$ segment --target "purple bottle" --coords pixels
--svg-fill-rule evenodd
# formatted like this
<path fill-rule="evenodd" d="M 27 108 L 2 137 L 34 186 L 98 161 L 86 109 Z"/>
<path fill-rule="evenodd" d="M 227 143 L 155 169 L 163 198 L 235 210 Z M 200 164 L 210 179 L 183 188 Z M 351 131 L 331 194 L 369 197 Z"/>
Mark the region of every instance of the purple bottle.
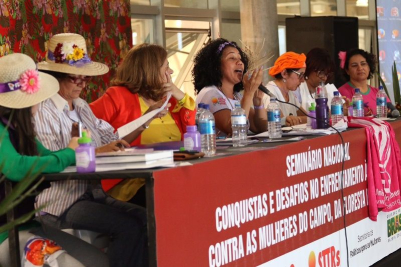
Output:
<path fill-rule="evenodd" d="M 84 173 L 95 172 L 96 167 L 95 156 L 95 149 L 91 144 L 92 140 L 88 137 L 86 132 L 82 132 L 82 137 L 78 139 L 79 147 L 75 149 L 76 157 L 76 168 L 78 173 Z"/>
<path fill-rule="evenodd" d="M 312 129 L 317 129 L 316 118 L 316 110 L 315 103 L 312 102 L 309 108 L 309 116 L 314 117 L 312 118 L 308 117 L 307 120 L 307 126 L 311 128 Z"/>
<path fill-rule="evenodd" d="M 187 125 L 187 128 L 186 126 L 187 131 L 184 135 L 184 146 L 186 150 L 192 150 L 201 151 L 201 139 L 199 131 L 197 131 L 197 126 L 195 125 Z"/>
<path fill-rule="evenodd" d="M 317 129 L 325 129 L 329 127 L 329 111 L 327 93 L 326 89 L 323 82 L 316 88 L 316 97 L 315 102 L 316 100 L 316 117 Z"/>

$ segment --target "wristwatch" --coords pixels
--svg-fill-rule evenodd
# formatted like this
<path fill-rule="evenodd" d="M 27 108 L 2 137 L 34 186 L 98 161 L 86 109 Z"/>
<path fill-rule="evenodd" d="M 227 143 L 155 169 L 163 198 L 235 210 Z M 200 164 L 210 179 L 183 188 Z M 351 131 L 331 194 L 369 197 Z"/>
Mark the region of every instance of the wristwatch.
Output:
<path fill-rule="evenodd" d="M 148 126 L 145 122 L 142 126 L 144 130 L 149 128 L 149 124 Z"/>

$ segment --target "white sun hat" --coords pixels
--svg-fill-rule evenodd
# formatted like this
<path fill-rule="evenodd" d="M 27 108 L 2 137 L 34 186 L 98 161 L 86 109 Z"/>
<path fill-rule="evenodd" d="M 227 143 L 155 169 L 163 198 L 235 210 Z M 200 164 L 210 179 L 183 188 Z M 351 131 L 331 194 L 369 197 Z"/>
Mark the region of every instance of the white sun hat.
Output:
<path fill-rule="evenodd" d="M 46 57 L 46 61 L 40 62 L 38 65 L 39 70 L 44 70 L 64 73 L 77 75 L 94 76 L 102 75 L 108 72 L 109 70 L 108 66 L 102 63 L 92 61 L 88 56 L 86 44 L 84 37 L 78 34 L 70 33 L 55 34 L 49 41 L 48 49 Z"/>
<path fill-rule="evenodd" d="M 37 71 L 36 65 L 32 58 L 24 54 L 14 53 L 0 58 L 0 106 L 17 109 L 33 106 L 51 97 L 57 93 L 59 89 L 59 83 L 53 76 Z"/>

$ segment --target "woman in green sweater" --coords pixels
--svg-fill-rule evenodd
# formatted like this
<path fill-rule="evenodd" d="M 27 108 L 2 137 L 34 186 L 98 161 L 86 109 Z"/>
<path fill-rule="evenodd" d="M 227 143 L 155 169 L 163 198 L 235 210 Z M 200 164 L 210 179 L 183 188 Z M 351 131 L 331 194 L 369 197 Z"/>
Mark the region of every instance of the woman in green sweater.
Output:
<path fill-rule="evenodd" d="M 67 148 L 53 153 L 42 146 L 41 142 L 36 141 L 33 122 L 33 117 L 40 102 L 56 94 L 59 88 L 57 80 L 48 74 L 41 73 L 36 70 L 36 65 L 32 59 L 25 55 L 16 53 L 0 58 L 0 159 L 1 173 L 9 180 L 16 182 L 31 174 L 50 173 L 58 172 L 75 163 L 75 149 L 78 145 L 76 137 L 72 138 Z M 57 258 L 58 266 L 107 266 L 107 257 L 95 248 L 83 241 L 58 230 L 47 227 L 43 229 L 39 224 L 33 226 L 30 222 L 31 231 L 24 231 L 20 236 L 20 242 L 23 247 L 27 239 L 36 235 L 54 240 L 70 253 L 61 253 Z M 1 232 L 0 237 L 0 266 L 10 266 L 8 246 L 7 232 Z M 28 198 L 15 209 L 16 217 L 33 210 L 34 200 Z M 24 255 L 26 260 L 37 261 L 30 263 L 41 266 L 44 262 L 44 248 L 38 255 L 43 256 L 38 258 L 37 255 L 27 255 L 34 252 L 29 250 Z M 0 201 L 4 200 L 4 183 L 0 183 Z M 4 225 L 6 221 L 5 216 L 0 216 L 0 225 Z M 30 226 L 25 225 L 25 229 Z"/>

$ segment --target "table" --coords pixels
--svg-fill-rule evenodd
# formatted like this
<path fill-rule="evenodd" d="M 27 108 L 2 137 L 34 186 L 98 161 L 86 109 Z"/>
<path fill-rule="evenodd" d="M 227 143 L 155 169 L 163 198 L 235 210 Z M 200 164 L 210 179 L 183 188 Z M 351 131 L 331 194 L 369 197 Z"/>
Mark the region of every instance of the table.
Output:
<path fill-rule="evenodd" d="M 217 266 L 221 265 L 256 266 L 303 266 L 314 257 L 316 263 L 329 260 L 333 263 L 345 262 L 343 224 L 342 216 L 336 215 L 340 209 L 335 201 L 341 198 L 341 191 L 323 193 L 315 184 L 316 178 L 342 169 L 336 164 L 288 175 L 287 158 L 295 155 L 309 151 L 317 151 L 340 144 L 340 139 L 337 135 L 309 138 L 301 142 L 278 144 L 259 144 L 239 149 L 230 149 L 218 151 L 226 154 L 214 158 L 194 160 L 192 166 L 164 169 L 158 169 L 139 171 L 131 170 L 77 175 L 65 174 L 44 175 L 48 181 L 70 178 L 96 180 L 107 178 L 146 178 L 150 266 L 195 266 Z M 349 239 L 355 239 L 358 229 L 373 229 L 373 235 L 366 238 L 379 238 L 383 231 L 383 221 L 375 225 L 367 219 L 368 213 L 366 205 L 352 209 L 346 218 Z M 351 168 L 365 164 L 366 152 L 364 129 L 354 129 L 343 133 L 345 142 L 349 144 L 350 160 L 345 162 L 345 168 Z M 297 199 L 296 203 L 288 204 L 279 197 L 287 190 L 299 189 L 306 183 L 309 187 L 314 186 L 314 191 L 308 190 L 308 200 Z M 401 246 L 395 246 L 389 249 L 381 244 L 396 244 L 394 241 L 382 240 L 375 250 L 373 245 L 368 254 L 374 254 L 373 264 Z M 346 196 L 362 196 L 367 186 L 366 179 L 345 189 Z M 233 213 L 238 205 L 248 205 L 248 211 L 243 221 L 236 224 Z M 392 123 L 399 145 L 401 142 L 401 120 Z M 268 232 L 276 227 L 286 233 L 274 241 Z M 352 262 L 361 262 L 360 254 L 356 254 L 350 260 L 351 266 L 359 266 Z M 309 220 L 311 209 L 316 219 L 311 230 Z M 322 215 L 329 205 L 331 216 Z M 397 217 L 401 211 L 397 211 L 390 219 Z M 304 263 L 291 262 L 293 259 L 298 259 Z M 283 201 L 280 206 L 274 200 Z M 299 218 L 304 220 L 301 227 Z M 356 242 L 350 240 L 350 246 Z M 260 238 L 262 232 L 266 237 Z M 396 241 L 400 239 L 396 233 Z M 334 255 L 333 259 L 327 255 Z"/>

